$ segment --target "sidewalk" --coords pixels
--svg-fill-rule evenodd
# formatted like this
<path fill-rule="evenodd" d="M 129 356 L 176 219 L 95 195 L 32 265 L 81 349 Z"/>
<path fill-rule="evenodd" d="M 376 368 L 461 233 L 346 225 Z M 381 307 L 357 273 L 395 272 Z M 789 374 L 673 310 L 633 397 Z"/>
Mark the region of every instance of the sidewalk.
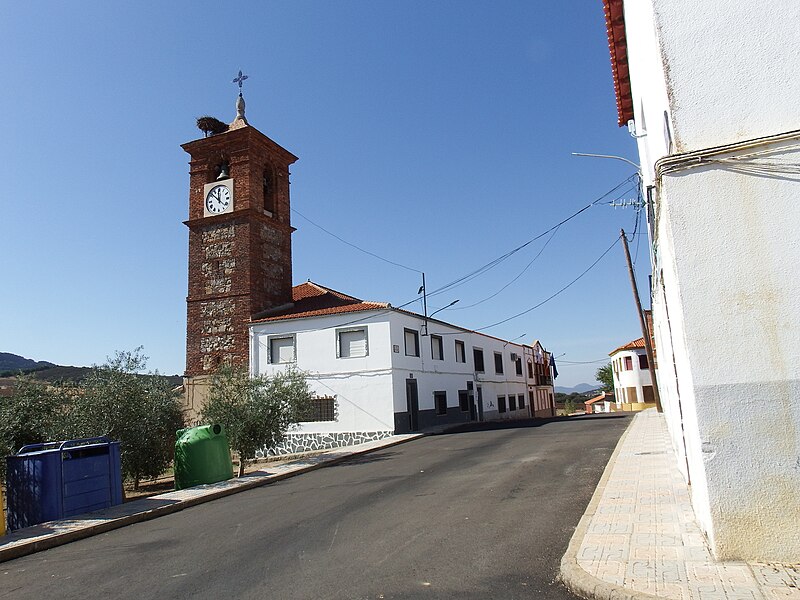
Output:
<path fill-rule="evenodd" d="M 268 465 L 263 469 L 232 480 L 152 496 L 74 518 L 50 522 L 18 530 L 0 537 L 0 563 L 9 560 L 136 523 L 152 519 L 233 494 L 265 485 L 346 460 L 352 457 L 384 449 L 423 437 L 427 433 L 395 435 L 395 436 L 358 445 L 332 449 L 312 456 L 272 467 Z"/>
<path fill-rule="evenodd" d="M 651 409 L 638 414 L 621 439 L 577 528 L 561 564 L 561 578 L 570 589 L 581 596 L 600 599 L 667 598 L 686 600 L 765 600 L 793 598 L 800 599 L 800 566 L 732 561 L 716 562 L 694 517 L 687 485 L 678 470 L 663 416 Z"/>

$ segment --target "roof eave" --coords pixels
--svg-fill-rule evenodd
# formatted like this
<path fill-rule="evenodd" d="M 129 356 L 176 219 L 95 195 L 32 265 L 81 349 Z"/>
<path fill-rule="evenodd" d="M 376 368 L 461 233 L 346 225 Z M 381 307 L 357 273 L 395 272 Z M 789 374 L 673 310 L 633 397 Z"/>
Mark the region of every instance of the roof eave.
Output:
<path fill-rule="evenodd" d="M 634 118 L 633 103 L 627 53 L 627 44 L 623 4 L 623 0 L 603 0 L 608 40 L 618 115 L 618 125 L 623 126 L 630 120 Z"/>

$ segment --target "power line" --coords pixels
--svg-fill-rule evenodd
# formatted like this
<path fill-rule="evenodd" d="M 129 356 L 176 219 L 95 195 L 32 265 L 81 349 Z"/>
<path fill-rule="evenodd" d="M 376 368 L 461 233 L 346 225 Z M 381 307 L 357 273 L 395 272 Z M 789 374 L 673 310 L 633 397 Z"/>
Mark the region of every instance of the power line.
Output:
<path fill-rule="evenodd" d="M 633 174 L 589 204 L 580 209 L 550 228 L 503 255 L 467 274 L 429 293 L 428 297 L 440 294 L 459 286 L 471 280 L 496 266 L 508 258 L 539 239 L 543 237 L 584 212 L 623 186 L 637 178 L 639 174 Z"/>
<path fill-rule="evenodd" d="M 495 297 L 519 279 L 531 266 L 539 257 L 550 243 L 558 231 L 560 226 L 555 228 L 551 235 L 539 251 L 529 263 L 523 268 L 521 272 L 510 281 L 503 286 L 496 292 L 485 298 L 475 303 L 452 309 L 455 310 L 462 310 L 471 308 L 479 305 Z"/>
<path fill-rule="evenodd" d="M 474 330 L 479 332 L 484 330 L 489 329 L 524 315 L 540 307 L 562 293 L 583 277 L 607 255 L 620 240 L 618 236 L 613 243 L 586 269 L 574 279 L 556 292 L 541 302 L 521 312 L 502 320 Z"/>
<path fill-rule="evenodd" d="M 422 273 L 422 271 L 418 270 L 396 262 L 385 258 L 377 254 L 362 248 L 346 240 L 318 224 L 313 221 L 292 207 L 292 212 L 293 212 L 324 232 L 345 244 L 361 252 L 371 256 L 389 264 L 417 273 Z"/>

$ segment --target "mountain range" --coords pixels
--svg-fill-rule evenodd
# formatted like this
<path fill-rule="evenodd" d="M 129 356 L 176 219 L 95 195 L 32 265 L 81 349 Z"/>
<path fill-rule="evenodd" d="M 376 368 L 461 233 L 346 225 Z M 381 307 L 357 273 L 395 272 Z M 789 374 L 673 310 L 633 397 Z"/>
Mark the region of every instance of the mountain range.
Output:
<path fill-rule="evenodd" d="M 571 387 L 556 386 L 554 390 L 558 393 L 570 394 L 573 393 L 582 393 L 599 389 L 602 386 L 598 383 L 592 384 L 585 383 L 581 383 Z"/>

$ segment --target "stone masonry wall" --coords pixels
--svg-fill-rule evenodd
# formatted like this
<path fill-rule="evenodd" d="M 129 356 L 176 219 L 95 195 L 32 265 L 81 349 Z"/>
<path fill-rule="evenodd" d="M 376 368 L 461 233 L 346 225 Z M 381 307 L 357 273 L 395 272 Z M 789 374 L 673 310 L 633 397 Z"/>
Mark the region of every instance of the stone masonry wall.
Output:
<path fill-rule="evenodd" d="M 258 452 L 256 457 L 274 456 L 298 453 L 302 452 L 323 450 L 354 445 L 387 438 L 391 436 L 394 432 L 386 430 L 387 431 L 361 432 L 315 433 L 288 433 L 284 441 L 281 445 Z"/>

